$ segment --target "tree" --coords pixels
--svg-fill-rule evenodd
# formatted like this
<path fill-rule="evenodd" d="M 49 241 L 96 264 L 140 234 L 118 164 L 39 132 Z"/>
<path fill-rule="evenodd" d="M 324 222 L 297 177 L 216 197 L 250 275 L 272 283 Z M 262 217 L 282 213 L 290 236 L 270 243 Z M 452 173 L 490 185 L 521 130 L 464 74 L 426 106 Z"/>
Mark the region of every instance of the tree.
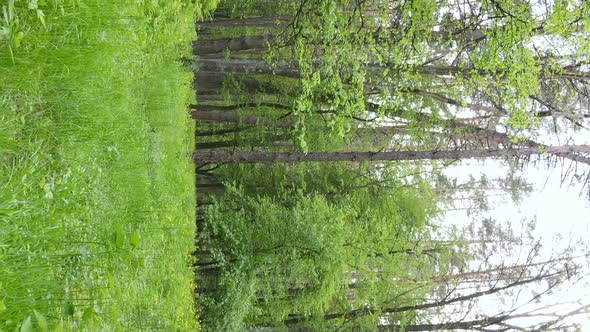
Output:
<path fill-rule="evenodd" d="M 351 288 L 358 292 L 382 297 L 398 288 L 392 286 L 390 291 L 375 294 L 369 285 L 381 282 L 390 283 L 386 276 L 392 275 L 391 270 L 401 271 L 400 266 L 406 260 L 393 248 L 405 245 L 404 237 L 410 237 L 421 228 L 431 208 L 418 191 L 401 188 L 380 191 L 380 196 L 371 195 L 367 187 L 362 194 L 357 192 L 342 195 L 338 203 L 333 203 L 317 193 L 310 195 L 288 191 L 277 197 L 263 196 L 244 196 L 244 190 L 230 187 L 222 202 L 206 208 L 204 231 L 206 240 L 201 244 L 208 249 L 209 255 L 201 255 L 196 265 L 201 273 L 215 272 L 218 276 L 215 281 L 203 282 L 201 300 L 208 304 L 208 324 L 219 329 L 239 328 L 240 324 L 253 324 L 269 320 L 279 322 L 290 316 L 303 312 L 307 316 L 320 314 L 328 310 Z M 350 284 L 352 269 L 363 274 L 363 283 Z M 224 320 L 218 315 L 234 317 L 230 320 Z M 362 200 L 364 208 L 360 209 L 358 200 Z M 392 237 L 398 238 L 398 243 L 392 243 Z M 398 234 L 403 228 L 404 234 Z M 404 273 L 411 274 L 411 269 Z"/>
<path fill-rule="evenodd" d="M 478 150 L 438 151 L 417 151 L 363 152 L 311 152 L 307 153 L 299 152 L 232 151 L 197 151 L 192 155 L 195 162 L 211 163 L 232 162 L 291 162 L 314 161 L 386 161 L 426 160 L 447 159 L 482 158 L 503 157 L 518 157 L 550 153 L 554 154 L 567 153 L 583 154 L 590 153 L 590 146 L 586 145 L 574 146 L 569 146 L 557 146 L 547 147 L 544 152 L 536 148 L 513 148 Z"/>
<path fill-rule="evenodd" d="M 215 312 L 240 319 L 240 326 L 279 326 L 285 324 L 302 328 L 330 329 L 354 327 L 387 330 L 426 330 L 471 328 L 504 330 L 519 326 L 518 316 L 553 313 L 504 310 L 482 318 L 460 315 L 474 308 L 479 299 L 497 296 L 507 298 L 531 287 L 549 292 L 578 271 L 572 255 L 540 258 L 533 243 L 518 239 L 490 219 L 484 220 L 485 232 L 442 237 L 435 232 L 442 226 L 420 213 L 437 202 L 430 188 L 438 169 L 465 158 L 528 158 L 536 154 L 551 160 L 571 159 L 572 165 L 590 164 L 589 145 L 554 145 L 534 132 L 545 128 L 550 117 L 565 131 L 584 126 L 588 74 L 584 52 L 587 48 L 585 21 L 590 9 L 583 1 L 557 1 L 542 8 L 532 1 L 418 1 L 355 1 L 351 2 L 290 0 L 275 2 L 227 1 L 212 22 L 199 24 L 200 31 L 209 38 L 193 43 L 194 53 L 200 56 L 196 83 L 199 104 L 192 108 L 191 116 L 198 121 L 198 150 L 192 155 L 199 171 L 230 187 L 229 193 L 213 197 L 211 206 L 202 206 L 203 229 L 208 231 L 209 251 L 205 251 L 200 271 L 215 271 L 217 291 L 208 293 Z M 523 262 L 498 261 L 491 253 L 526 246 L 533 253 Z M 572 54 L 557 54 L 555 46 L 541 47 L 535 39 L 559 40 L 572 49 Z M 530 328 L 558 326 L 549 319 Z M 230 314 L 221 308 L 243 302 L 243 307 L 234 306 Z M 451 200 L 452 193 L 442 191 L 438 193 Z M 298 214 L 312 216 L 292 222 Z M 327 221 L 332 213 L 335 219 L 333 226 Z M 218 36 L 221 26 L 231 27 Z M 247 280 L 240 289 L 236 280 Z M 330 280 L 325 288 L 318 280 Z M 497 187 L 516 187 L 503 182 Z M 238 12 L 243 18 L 227 17 Z M 338 267 L 328 272 L 321 267 Z M 312 207 L 322 205 L 321 213 Z M 307 266 L 309 275 L 300 272 Z"/>
<path fill-rule="evenodd" d="M 585 305 L 578 308 L 565 314 L 538 312 L 532 312 L 524 314 L 511 315 L 509 314 L 500 314 L 496 316 L 488 317 L 482 319 L 466 321 L 457 321 L 434 324 L 422 324 L 398 325 L 380 325 L 378 328 L 379 331 L 428 331 L 453 330 L 469 330 L 492 331 L 508 331 L 512 330 L 529 331 L 545 331 L 550 329 L 565 328 L 570 327 L 579 328 L 577 326 L 566 325 L 561 323 L 564 319 L 587 312 L 590 307 L 590 305 Z M 533 318 L 547 316 L 555 317 L 555 319 L 548 322 L 526 325 L 518 325 L 511 321 L 526 318 Z"/>

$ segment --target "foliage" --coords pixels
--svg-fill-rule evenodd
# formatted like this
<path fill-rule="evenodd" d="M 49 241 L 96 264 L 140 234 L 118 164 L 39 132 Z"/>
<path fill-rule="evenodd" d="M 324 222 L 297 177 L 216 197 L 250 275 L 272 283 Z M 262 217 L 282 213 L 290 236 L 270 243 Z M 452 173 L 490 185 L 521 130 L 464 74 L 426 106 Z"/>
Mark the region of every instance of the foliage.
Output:
<path fill-rule="evenodd" d="M 394 154 L 423 158 L 484 157 L 510 151 L 504 148 L 521 147 L 521 151 L 549 151 L 546 145 L 528 138 L 532 130 L 541 126 L 541 117 L 562 118 L 579 128 L 588 114 L 584 107 L 588 100 L 586 55 L 588 5 L 581 1 L 557 1 L 540 6 L 532 1 L 486 1 L 465 3 L 452 1 L 279 1 L 223 0 L 212 22 L 197 25 L 208 39 L 193 44 L 203 78 L 196 81 L 201 102 L 193 107 L 193 117 L 198 120 L 199 143 L 194 157 L 202 184 L 214 189 L 211 196 L 203 195 L 198 214 L 205 228 L 197 263 L 199 275 L 214 287 L 202 287 L 199 293 L 205 327 L 214 330 L 293 326 L 321 330 L 353 329 L 366 330 L 384 329 L 401 330 L 406 326 L 445 319 L 473 307 L 480 297 L 536 281 L 535 287 L 571 270 L 544 262 L 531 263 L 537 254 L 534 248 L 524 264 L 506 268 L 498 250 L 513 249 L 519 242 L 493 219 L 483 219 L 476 232 L 437 224 L 435 204 L 458 206 L 459 201 L 472 204 L 466 210 L 474 217 L 489 207 L 488 196 L 510 193 L 516 202 L 529 186 L 513 177 L 457 184 L 440 177 L 436 195 L 432 194 L 433 175 L 452 163 L 364 162 Z M 571 150 L 553 150 L 555 156 L 590 164 L 584 148 L 563 147 Z M 347 163 L 314 163 L 276 164 L 280 160 L 323 160 L 342 157 L 349 151 Z M 449 325 L 425 324 L 422 328 L 435 330 L 458 325 L 449 320 Z M 244 161 L 267 164 L 223 164 Z M 565 45 L 567 55 L 555 45 Z M 472 323 L 482 329 L 489 325 Z"/>
<path fill-rule="evenodd" d="M 240 329 L 253 324 L 279 324 L 294 313 L 311 318 L 319 318 L 318 324 L 323 324 L 321 317 L 332 310 L 343 310 L 351 304 L 346 296 L 351 280 L 358 279 L 353 291 L 358 295 L 359 306 L 365 300 L 377 304 L 399 291 L 399 287 L 392 287 L 387 276 L 407 276 L 417 272 L 409 267 L 420 263 L 406 260 L 404 251 L 421 231 L 432 211 L 431 200 L 417 191 L 400 188 L 388 189 L 365 188 L 348 193 L 326 195 L 333 187 L 323 187 L 321 182 L 307 183 L 298 172 L 304 169 L 286 169 L 277 164 L 278 169 L 240 170 L 240 174 L 274 174 L 269 181 L 278 181 L 283 185 L 282 189 L 265 192 L 265 183 L 259 183 L 258 194 L 250 193 L 246 189 L 230 186 L 219 202 L 207 208 L 205 214 L 206 226 L 203 235 L 206 240 L 202 246 L 210 252 L 209 258 L 201 257 L 200 269 L 205 275 L 210 268 L 219 269 L 214 289 L 199 297 L 204 310 L 201 314 L 205 328 L 216 331 L 231 329 Z M 321 179 L 322 172 L 317 169 L 314 178 Z M 366 195 L 373 189 L 381 195 Z M 332 169 L 344 169 L 350 166 L 340 165 Z M 384 291 L 383 285 L 389 285 L 389 289 Z"/>
<path fill-rule="evenodd" d="M 303 201 L 292 209 L 283 208 L 264 198 L 257 200 L 249 199 L 245 202 L 240 200 L 239 208 L 234 205 L 238 200 L 225 202 L 230 205 L 215 205 L 206 212 L 207 221 L 206 235 L 211 239 L 207 244 L 211 251 L 211 256 L 221 265 L 222 271 L 216 286 L 219 291 L 209 296 L 210 304 L 203 315 L 206 328 L 213 330 L 243 329 L 245 320 L 261 315 L 267 319 L 280 320 L 291 310 L 314 310 L 314 306 L 321 306 L 327 296 L 321 296 L 327 285 L 321 281 L 342 276 L 341 266 L 336 263 L 336 271 L 330 271 L 329 264 L 318 267 L 317 262 L 331 253 L 334 248 L 324 247 L 323 243 L 334 244 L 323 238 L 324 232 L 316 232 L 318 228 L 337 228 L 341 222 L 327 223 L 327 218 L 334 217 L 321 199 L 311 199 Z M 303 293 L 294 301 L 290 301 L 291 293 L 301 289 Z M 237 301 L 235 294 L 247 294 Z M 331 236 L 338 236 L 338 232 L 334 232 Z"/>
<path fill-rule="evenodd" d="M 194 176 L 188 157 L 193 144 L 191 138 L 194 127 L 186 118 L 186 105 L 194 99 L 191 86 L 192 76 L 177 60 L 182 56 L 190 56 L 188 44 L 194 37 L 193 23 L 202 5 L 188 1 L 39 1 L 9 0 L 1 2 L 0 45 L 0 188 L 0 330 L 51 329 L 80 330 L 197 329 L 192 294 L 194 275 L 189 267 L 194 235 Z"/>

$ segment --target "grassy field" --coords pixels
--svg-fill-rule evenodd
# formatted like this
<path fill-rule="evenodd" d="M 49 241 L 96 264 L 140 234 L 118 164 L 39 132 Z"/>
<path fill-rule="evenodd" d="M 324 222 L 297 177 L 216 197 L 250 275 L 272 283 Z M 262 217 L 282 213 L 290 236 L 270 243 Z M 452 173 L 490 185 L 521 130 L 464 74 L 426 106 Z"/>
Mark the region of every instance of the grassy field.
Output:
<path fill-rule="evenodd" d="M 179 60 L 190 55 L 190 42 L 194 37 L 194 19 L 202 17 L 212 4 L 181 0 L 119 1 L 78 0 L 0 0 L 0 330 L 108 330 L 198 330 L 193 300 L 194 276 L 191 266 L 195 227 L 194 169 L 190 159 L 194 126 L 187 116 L 186 105 L 194 100 L 191 70 Z"/>

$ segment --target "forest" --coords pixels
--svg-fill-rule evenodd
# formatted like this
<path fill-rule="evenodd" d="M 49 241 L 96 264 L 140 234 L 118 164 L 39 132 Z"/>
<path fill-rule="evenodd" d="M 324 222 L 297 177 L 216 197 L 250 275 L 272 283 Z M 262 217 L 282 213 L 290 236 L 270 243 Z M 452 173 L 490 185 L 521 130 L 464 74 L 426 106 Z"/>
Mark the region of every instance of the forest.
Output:
<path fill-rule="evenodd" d="M 589 279 L 590 245 L 583 233 L 566 229 L 575 224 L 587 230 L 590 199 L 590 2 L 583 0 L 159 0 L 106 1 L 92 0 L 0 0 L 0 327 L 0 331 L 516 331 L 581 331 L 590 325 Z M 532 206 L 541 196 L 563 197 L 545 205 L 557 215 L 553 220 Z M 557 178 L 558 188 L 545 191 L 550 174 Z M 548 235 L 549 224 L 562 233 Z"/>
<path fill-rule="evenodd" d="M 213 331 L 268 330 L 310 331 L 419 331 L 464 330 L 489 331 L 576 329 L 569 317 L 587 313 L 588 303 L 561 307 L 544 297 L 583 277 L 589 253 L 578 243 L 547 255 L 542 241 L 534 234 L 534 222 L 500 221 L 477 212 L 488 210 L 495 194 L 517 201 L 533 189 L 522 170 L 529 164 L 545 164 L 563 171 L 565 182 L 588 183 L 589 150 L 587 129 L 589 85 L 588 43 L 589 4 L 579 1 L 331 1 L 221 1 L 209 20 L 197 23 L 198 40 L 194 42 L 197 104 L 190 106 L 192 118 L 197 120 L 197 146 L 193 156 L 197 170 L 197 300 L 204 329 Z M 508 169 L 502 177 L 448 177 L 444 170 L 473 159 L 501 163 Z M 464 206 L 469 201 L 469 224 L 460 226 L 445 218 L 445 211 Z M 492 302 L 493 312 L 483 311 Z"/>

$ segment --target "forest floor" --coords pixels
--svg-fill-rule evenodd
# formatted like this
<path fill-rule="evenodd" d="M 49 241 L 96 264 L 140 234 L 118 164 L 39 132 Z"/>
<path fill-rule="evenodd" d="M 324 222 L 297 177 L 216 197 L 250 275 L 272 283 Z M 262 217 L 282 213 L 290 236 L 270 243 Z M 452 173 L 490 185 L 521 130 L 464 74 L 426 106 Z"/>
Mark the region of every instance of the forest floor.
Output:
<path fill-rule="evenodd" d="M 182 0 L 141 2 L 97 1 L 10 1 L 2 1 L 3 15 L 0 24 L 0 287 L 0 330 L 77 330 L 81 327 L 91 330 L 197 330 L 198 326 L 194 305 L 194 274 L 191 266 L 195 232 L 195 173 L 190 156 L 194 145 L 194 122 L 187 117 L 187 105 L 194 102 L 193 73 L 178 59 L 191 57 L 190 41 L 195 38 L 194 19 L 202 17 L 207 8 Z"/>

